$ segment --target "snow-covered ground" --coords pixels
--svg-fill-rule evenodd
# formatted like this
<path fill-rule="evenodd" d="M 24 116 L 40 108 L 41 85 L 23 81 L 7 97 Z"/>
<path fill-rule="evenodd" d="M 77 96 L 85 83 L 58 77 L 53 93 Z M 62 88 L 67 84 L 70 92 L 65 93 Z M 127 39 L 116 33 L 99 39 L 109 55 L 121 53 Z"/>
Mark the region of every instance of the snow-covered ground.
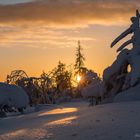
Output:
<path fill-rule="evenodd" d="M 87 102 L 79 101 L 77 102 L 73 102 L 61 105 L 62 106 L 47 106 L 42 111 L 29 113 L 22 115 L 10 116 L 6 118 L 0 119 L 0 140 L 49 140 L 47 139 L 54 140 L 134 140 L 140 139 L 140 101 L 116 103 L 100 105 L 92 107 L 89 107 Z"/>

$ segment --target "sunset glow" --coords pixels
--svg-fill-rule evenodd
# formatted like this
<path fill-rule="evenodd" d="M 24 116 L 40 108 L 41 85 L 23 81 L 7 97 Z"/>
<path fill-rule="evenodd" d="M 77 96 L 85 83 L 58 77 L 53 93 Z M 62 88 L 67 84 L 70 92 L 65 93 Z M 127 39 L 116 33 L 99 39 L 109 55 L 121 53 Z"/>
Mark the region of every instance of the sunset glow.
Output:
<path fill-rule="evenodd" d="M 0 1 L 0 37 L 0 61 L 1 71 L 0 80 L 4 81 L 6 77 L 12 70 L 21 69 L 25 70 L 28 75 L 33 76 L 39 76 L 42 71 L 49 71 L 53 69 L 56 65 L 59 60 L 68 65 L 75 63 L 75 50 L 77 46 L 77 41 L 80 40 L 86 60 L 85 64 L 88 68 L 92 69 L 98 73 L 102 75 L 103 70 L 112 63 L 116 55 L 116 48 L 110 49 L 110 43 L 115 37 L 117 35 L 128 26 L 129 22 L 129 17 L 131 17 L 139 6 L 138 1 L 133 2 L 129 1 L 103 1 L 71 0 L 63 0 L 59 1 L 45 0 L 36 1 L 30 0 L 17 0 L 9 1 L 11 0 Z M 127 5 L 124 10 L 123 5 Z"/>

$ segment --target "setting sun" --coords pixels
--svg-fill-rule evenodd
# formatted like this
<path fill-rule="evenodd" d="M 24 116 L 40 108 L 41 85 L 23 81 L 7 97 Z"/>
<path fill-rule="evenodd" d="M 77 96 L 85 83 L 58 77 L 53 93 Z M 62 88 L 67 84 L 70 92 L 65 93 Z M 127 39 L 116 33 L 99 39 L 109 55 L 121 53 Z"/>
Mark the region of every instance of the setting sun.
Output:
<path fill-rule="evenodd" d="M 76 80 L 77 78 L 77 82 L 80 82 L 81 80 L 81 76 L 79 75 L 78 74 Z"/>

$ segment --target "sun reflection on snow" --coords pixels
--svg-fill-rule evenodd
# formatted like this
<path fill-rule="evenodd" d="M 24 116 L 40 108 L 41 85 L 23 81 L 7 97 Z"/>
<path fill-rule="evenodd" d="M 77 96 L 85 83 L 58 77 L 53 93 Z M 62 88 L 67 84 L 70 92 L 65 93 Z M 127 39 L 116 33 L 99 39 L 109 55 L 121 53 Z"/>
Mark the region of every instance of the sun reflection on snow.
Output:
<path fill-rule="evenodd" d="M 61 119 L 49 122 L 49 123 L 46 124 L 48 125 L 62 125 L 71 124 L 73 120 L 74 120 L 78 117 L 74 116 L 70 116 L 72 117 L 68 117 Z"/>
<path fill-rule="evenodd" d="M 75 112 L 79 109 L 76 108 L 64 108 L 60 109 L 54 109 L 50 111 L 41 113 L 37 116 L 53 115 L 57 114 L 55 115 L 59 114 L 62 114 Z"/>

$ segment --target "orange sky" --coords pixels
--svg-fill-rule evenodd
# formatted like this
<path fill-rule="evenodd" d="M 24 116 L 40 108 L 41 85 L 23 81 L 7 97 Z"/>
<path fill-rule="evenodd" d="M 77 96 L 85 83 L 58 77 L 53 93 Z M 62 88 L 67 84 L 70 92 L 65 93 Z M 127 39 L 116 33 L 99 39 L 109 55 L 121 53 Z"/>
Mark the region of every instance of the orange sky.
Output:
<path fill-rule="evenodd" d="M 77 45 L 77 41 L 81 39 L 81 44 L 84 49 L 83 52 L 86 58 L 86 62 L 85 63 L 87 67 L 101 74 L 102 74 L 103 70 L 112 63 L 116 56 L 116 48 L 110 49 L 110 45 L 112 40 L 124 30 L 129 26 L 130 21 L 130 17 L 135 15 L 135 10 L 140 7 L 139 0 L 124 0 L 126 1 L 116 0 L 74 0 L 19 0 L 23 3 L 16 3 L 20 1 L 15 0 L 11 1 L 7 0 L 0 0 L 0 68 L 1 66 L 0 75 L 0 80 L 2 81 L 5 79 L 6 75 L 10 73 L 10 71 L 17 69 L 22 69 L 26 71 L 29 76 L 39 76 L 43 70 L 48 71 L 54 68 L 57 64 L 59 60 L 69 65 L 75 62 L 75 52 Z"/>

